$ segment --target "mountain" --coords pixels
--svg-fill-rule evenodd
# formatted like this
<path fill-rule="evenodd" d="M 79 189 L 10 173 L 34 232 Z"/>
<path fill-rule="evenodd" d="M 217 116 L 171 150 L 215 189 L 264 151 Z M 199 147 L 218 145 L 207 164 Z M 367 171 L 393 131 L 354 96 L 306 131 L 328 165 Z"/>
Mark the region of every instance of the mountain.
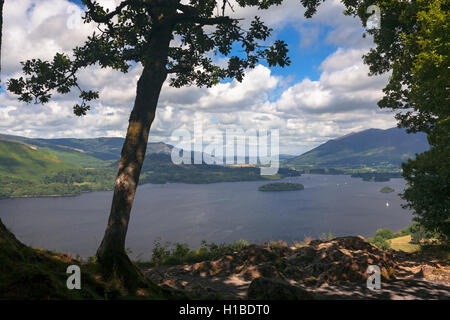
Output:
<path fill-rule="evenodd" d="M 100 190 L 107 190 L 112 188 L 114 180 L 114 171 L 110 168 L 103 168 L 99 165 L 97 169 L 85 169 L 81 164 L 87 164 L 102 163 L 102 161 L 93 157 L 72 152 L 56 151 L 47 147 L 43 148 L 20 141 L 16 141 L 0 137 L 0 198 L 30 196 L 57 195 L 74 195 L 84 192 Z"/>
<path fill-rule="evenodd" d="M 420 153 L 426 151 L 429 147 L 425 133 L 407 134 L 404 129 L 394 128 L 385 130 L 377 129 L 370 129 L 355 133 L 352 133 L 329 141 L 301 155 L 288 160 L 284 162 L 285 165 L 301 168 L 331 168 L 354 169 L 362 168 L 389 169 L 400 169 L 401 163 L 407 161 L 408 158 L 414 158 L 416 153 Z"/>
<path fill-rule="evenodd" d="M 0 198 L 11 197 L 53 195 L 72 195 L 91 191 L 108 190 L 113 187 L 122 145 L 124 138 L 67 139 L 32 139 L 18 136 L 0 135 Z M 202 164 L 196 165 L 175 165 L 171 159 L 172 146 L 162 143 L 149 143 L 140 178 L 140 183 L 166 183 L 171 182 L 194 183 L 202 183 L 263 180 L 267 178 L 260 175 L 260 169 L 255 167 L 232 167 Z M 298 171 L 280 168 L 276 178 L 299 175 Z"/>
<path fill-rule="evenodd" d="M 23 143 L 11 141 L 0 140 L 0 175 L 4 175 L 18 177 L 26 177 L 29 179 L 33 180 L 40 177 L 47 172 L 56 171 L 77 167 L 63 161 L 54 155 L 39 150 L 35 147 Z"/>
<path fill-rule="evenodd" d="M 50 153 L 70 163 L 79 164 L 84 167 L 103 167 L 119 160 L 124 138 L 100 138 L 78 139 L 72 138 L 50 139 L 35 139 L 9 135 L 0 134 L 0 140 L 7 141 L 19 142 Z M 160 142 L 148 144 L 146 154 L 170 154 L 173 146 Z"/>
<path fill-rule="evenodd" d="M 59 195 L 71 195 L 89 191 L 106 190 L 113 188 L 117 165 L 124 139 L 118 138 L 72 139 L 32 139 L 18 136 L 4 135 L 0 134 L 0 198 L 24 196 Z M 149 143 L 147 150 L 147 158 L 152 155 L 166 155 L 168 158 L 172 147 L 163 143 Z"/>

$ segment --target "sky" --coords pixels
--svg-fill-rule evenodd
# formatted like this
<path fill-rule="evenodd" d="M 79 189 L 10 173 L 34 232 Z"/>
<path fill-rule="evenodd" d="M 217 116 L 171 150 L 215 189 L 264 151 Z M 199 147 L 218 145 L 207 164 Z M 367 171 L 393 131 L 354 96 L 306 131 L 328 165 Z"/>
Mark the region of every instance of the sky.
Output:
<path fill-rule="evenodd" d="M 258 10 L 254 8 L 241 8 L 235 3 L 233 17 L 243 18 L 245 25 L 257 14 L 273 31 L 271 40 L 280 39 L 288 43 L 291 66 L 284 68 L 270 68 L 263 63 L 248 71 L 242 83 L 235 81 L 225 81 L 211 88 L 184 87 L 174 88 L 165 83 L 159 100 L 156 117 L 150 133 L 150 142 L 164 142 L 174 144 L 171 135 L 177 129 L 194 130 L 194 121 L 201 122 L 205 129 L 241 129 L 245 131 L 251 129 L 278 129 L 280 134 L 280 153 L 297 155 L 309 150 L 331 139 L 350 133 L 372 128 L 387 129 L 396 125 L 393 113 L 387 110 L 381 110 L 376 106 L 390 75 L 368 76 L 368 67 L 363 64 L 362 57 L 374 44 L 370 37 L 362 38 L 364 30 L 359 20 L 343 15 L 344 6 L 337 0 L 326 0 L 312 19 L 305 19 L 303 8 L 298 0 L 285 0 L 282 5 L 266 10 Z M 82 88 L 100 91 L 100 99 L 93 104 L 93 110 L 83 117 L 76 117 L 71 110 L 77 102 L 77 92 L 64 95 L 57 94 L 45 105 L 20 103 L 16 96 L 5 90 L 5 84 L 9 78 L 21 76 L 21 61 L 34 58 L 51 59 L 56 52 L 70 53 L 72 48 L 82 44 L 95 29 L 95 25 L 80 23 L 81 9 L 77 0 L 12 0 L 5 2 L 3 27 L 2 60 L 2 87 L 0 91 L 0 133 L 37 138 L 65 138 L 124 137 L 135 96 L 136 86 L 142 67 L 137 65 L 125 74 L 109 69 L 92 66 L 79 72 L 78 77 Z M 121 0 L 102 0 L 101 4 L 112 9 Z M 223 58 L 217 57 L 217 63 L 224 63 Z"/>

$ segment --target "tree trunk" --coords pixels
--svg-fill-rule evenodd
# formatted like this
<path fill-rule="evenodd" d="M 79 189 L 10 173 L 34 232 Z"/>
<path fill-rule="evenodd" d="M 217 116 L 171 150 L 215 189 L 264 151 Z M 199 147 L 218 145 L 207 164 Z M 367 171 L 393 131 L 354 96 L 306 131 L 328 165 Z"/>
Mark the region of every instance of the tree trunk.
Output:
<path fill-rule="evenodd" d="M 125 252 L 125 242 L 132 206 L 139 180 L 140 173 L 145 157 L 150 127 L 154 119 L 158 100 L 162 86 L 167 76 L 166 66 L 169 43 L 171 39 L 171 33 L 167 28 L 156 30 L 150 44 L 150 53 L 144 64 L 144 68 L 137 85 L 137 91 L 134 106 L 130 116 L 128 128 L 120 159 L 110 214 L 105 234 L 97 253 L 97 259 L 103 270 L 104 275 L 117 277 L 124 281 L 127 287 L 135 287 L 137 279 L 142 275 L 132 263 Z"/>
<path fill-rule="evenodd" d="M 0 85 L 1 83 L 1 51 L 2 43 L 3 17 L 3 10 L 4 0 L 0 0 Z M 0 218 L 0 235 L 5 230 L 7 230 Z"/>
<path fill-rule="evenodd" d="M 0 75 L 1 73 L 1 52 L 2 38 L 3 16 L 3 12 L 4 0 L 0 0 Z M 1 76 L 0 78 L 0 84 L 1 82 Z"/>

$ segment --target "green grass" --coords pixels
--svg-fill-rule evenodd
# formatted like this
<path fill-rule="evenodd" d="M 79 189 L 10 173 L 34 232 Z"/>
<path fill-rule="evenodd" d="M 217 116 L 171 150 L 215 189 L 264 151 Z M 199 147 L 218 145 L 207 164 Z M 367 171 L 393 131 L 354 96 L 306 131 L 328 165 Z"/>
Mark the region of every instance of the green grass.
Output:
<path fill-rule="evenodd" d="M 35 181 L 49 173 L 71 168 L 82 168 L 80 167 L 63 161 L 56 156 L 55 155 L 32 149 L 33 147 L 20 143 L 5 141 L 0 140 L 0 173 L 22 179 Z"/>
<path fill-rule="evenodd" d="M 0 198 L 9 197 L 36 196 L 61 195 L 77 195 L 83 192 L 112 189 L 115 173 L 113 169 L 84 169 L 82 165 L 96 166 L 99 167 L 102 161 L 94 158 L 80 154 L 53 150 L 46 148 L 42 149 L 33 145 L 28 145 L 22 142 L 14 141 L 0 140 Z"/>
<path fill-rule="evenodd" d="M 68 290 L 66 284 L 68 276 L 66 272 L 68 266 L 72 264 L 80 264 L 68 256 L 47 251 L 41 250 L 36 250 L 26 246 L 17 241 L 14 236 L 5 229 L 3 225 L 0 226 L 0 299 L 100 299 L 104 298 L 107 291 L 102 283 L 98 282 L 90 272 L 86 272 L 90 267 L 82 268 L 82 290 Z"/>
<path fill-rule="evenodd" d="M 424 238 L 419 240 L 421 227 L 416 221 L 413 224 L 394 233 L 394 232 L 387 228 L 378 229 L 376 232 L 374 237 L 368 237 L 368 242 L 382 249 L 388 249 L 407 252 L 409 253 L 416 252 L 426 252 L 437 249 L 440 250 L 445 247 L 435 239 L 431 238 Z"/>
<path fill-rule="evenodd" d="M 103 281 L 99 267 L 96 263 L 80 261 L 68 255 L 40 249 L 31 248 L 20 243 L 4 226 L 0 220 L 0 299 L 53 300 L 89 300 L 132 299 L 167 299 L 167 294 L 150 281 L 145 288 L 141 288 L 134 292 L 129 292 L 118 280 Z M 78 265 L 81 270 L 81 290 L 69 290 L 66 283 L 69 276 L 66 269 L 71 265 Z"/>
<path fill-rule="evenodd" d="M 110 166 L 114 162 L 110 160 L 102 160 L 89 155 L 78 152 L 65 152 L 48 148 L 40 148 L 39 150 L 48 154 L 55 156 L 64 162 L 71 164 L 77 167 L 90 168 L 105 168 Z"/>
<path fill-rule="evenodd" d="M 279 174 L 274 174 L 276 175 L 270 175 L 264 176 L 265 179 L 270 180 L 279 180 L 283 178 L 283 176 Z"/>
<path fill-rule="evenodd" d="M 388 241 L 390 245 L 391 249 L 399 251 L 409 252 L 415 252 L 420 250 L 420 245 L 411 243 L 411 235 L 407 235 L 388 240 Z"/>

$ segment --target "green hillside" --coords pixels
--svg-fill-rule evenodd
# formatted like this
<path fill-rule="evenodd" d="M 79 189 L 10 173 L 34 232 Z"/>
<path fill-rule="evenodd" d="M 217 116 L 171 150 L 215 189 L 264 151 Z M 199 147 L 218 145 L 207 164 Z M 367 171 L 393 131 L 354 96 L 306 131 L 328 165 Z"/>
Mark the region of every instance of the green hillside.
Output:
<path fill-rule="evenodd" d="M 50 139 L 35 139 L 18 136 L 0 134 L 0 139 L 19 142 L 38 147 L 57 156 L 59 158 L 70 163 L 75 163 L 85 167 L 103 167 L 108 166 L 115 161 L 119 160 L 124 139 L 116 137 L 108 138 L 103 137 L 99 138 L 79 139 L 72 138 Z M 171 154 L 172 146 L 159 142 L 149 143 L 147 147 L 147 154 Z"/>
<path fill-rule="evenodd" d="M 84 192 L 112 189 L 120 156 L 120 150 L 123 138 L 69 139 L 32 139 L 15 136 L 0 135 L 0 197 L 40 196 L 49 195 L 75 195 Z M 170 154 L 173 146 L 162 143 L 150 143 L 141 173 L 140 183 L 166 183 L 170 182 L 187 183 L 203 183 L 266 180 L 260 174 L 260 169 L 255 167 L 234 167 L 214 165 L 176 165 L 172 163 Z M 276 178 L 298 175 L 301 173 L 281 167 Z"/>
<path fill-rule="evenodd" d="M 407 159 L 415 157 L 415 153 L 420 153 L 425 151 L 429 148 L 426 135 L 421 133 L 415 134 L 407 134 L 404 129 L 392 128 L 386 130 L 374 129 L 370 129 L 360 132 L 347 135 L 327 142 L 297 157 L 285 161 L 284 165 L 300 168 L 310 168 L 314 167 L 327 168 L 354 169 L 362 169 L 367 168 L 387 170 L 397 170 L 401 168 L 401 163 L 407 161 Z"/>
<path fill-rule="evenodd" d="M 27 145 L 22 143 L 0 140 L 0 175 L 12 176 L 28 180 L 37 180 L 44 176 L 53 172 L 57 172 L 65 169 L 78 168 L 82 167 L 63 161 L 55 155 L 41 151 L 36 147 Z"/>
<path fill-rule="evenodd" d="M 78 163 L 88 163 L 91 159 L 83 155 L 78 155 L 75 153 L 57 151 L 46 148 L 41 148 L 18 141 L 11 141 L 0 138 L 0 198 L 5 197 L 35 196 L 52 195 L 69 195 L 96 190 L 104 190 L 112 187 L 112 183 L 114 176 L 112 169 L 99 169 L 93 170 L 85 169 Z M 97 162 L 102 161 L 94 158 Z"/>
<path fill-rule="evenodd" d="M 41 148 L 38 150 L 52 155 L 67 163 L 85 168 L 109 168 L 114 161 L 112 160 L 102 160 L 94 157 L 85 153 L 74 151 L 62 151 L 55 148 L 45 147 L 47 148 Z"/>

